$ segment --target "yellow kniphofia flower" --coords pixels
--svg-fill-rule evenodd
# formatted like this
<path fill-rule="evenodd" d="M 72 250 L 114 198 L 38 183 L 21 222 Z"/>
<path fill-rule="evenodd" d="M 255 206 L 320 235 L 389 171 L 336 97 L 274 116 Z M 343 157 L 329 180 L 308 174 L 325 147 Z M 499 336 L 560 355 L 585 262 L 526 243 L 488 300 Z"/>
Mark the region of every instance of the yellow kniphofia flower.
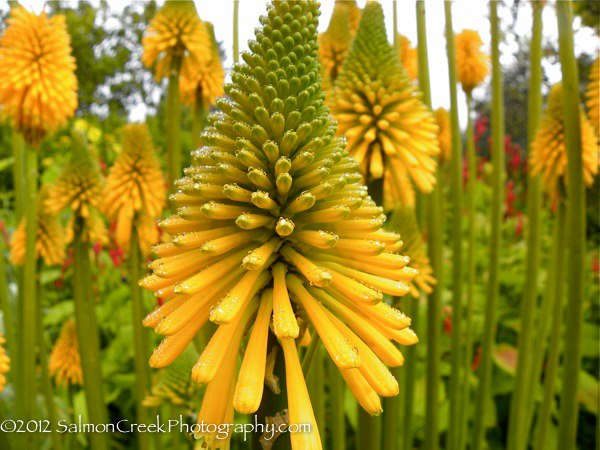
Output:
<path fill-rule="evenodd" d="M 387 209 L 395 204 L 414 205 L 413 182 L 421 192 L 430 192 L 435 183 L 436 162 L 434 158 L 439 152 L 437 140 L 437 127 L 432 113 L 421 100 L 421 96 L 402 67 L 396 53 L 387 40 L 382 7 L 378 2 L 367 2 L 354 41 L 334 87 L 332 98 L 328 99 L 333 116 L 339 123 L 339 134 L 346 137 L 350 154 L 360 165 L 362 173 L 370 180 L 384 179 L 384 202 Z"/>
<path fill-rule="evenodd" d="M 215 36 L 213 25 L 208 22 L 204 22 L 210 42 L 211 50 L 211 58 L 206 58 L 199 64 L 192 64 L 189 74 L 182 75 L 180 86 L 180 92 L 183 102 L 190 105 L 194 105 L 199 101 L 206 110 L 213 105 L 216 98 L 223 95 L 223 83 L 225 74 L 223 69 Z"/>
<path fill-rule="evenodd" d="M 591 122 L 597 133 L 600 133 L 600 58 L 596 58 L 590 70 L 589 79 L 585 95 L 588 114 Z"/>
<path fill-rule="evenodd" d="M 55 379 L 58 386 L 63 385 L 67 386 L 76 385 L 82 385 L 83 379 L 80 359 L 79 344 L 74 320 L 68 320 L 64 325 L 51 353 L 49 359 L 49 369 L 50 373 Z"/>
<path fill-rule="evenodd" d="M 180 70 L 180 75 L 191 79 L 194 72 L 193 68 L 198 65 L 202 65 L 210 61 L 212 57 L 212 52 L 207 28 L 198 16 L 194 2 L 190 0 L 167 0 L 152 20 L 143 39 L 143 50 L 142 61 L 146 67 L 154 67 L 155 75 L 157 80 L 167 77 L 175 70 Z"/>
<path fill-rule="evenodd" d="M 0 332 L 0 394 L 3 390 L 7 382 L 6 374 L 10 369 L 10 359 L 5 350 L 4 345 L 6 341 L 2 334 Z"/>
<path fill-rule="evenodd" d="M 0 39 L 0 114 L 7 116 L 31 144 L 35 145 L 49 132 L 65 124 L 74 113 L 77 106 L 77 80 L 75 74 L 75 60 L 71 54 L 70 38 L 67 32 L 65 17 L 61 14 L 49 18 L 44 11 L 39 15 L 29 12 L 22 7 L 15 7 L 11 11 L 4 34 Z"/>
<path fill-rule="evenodd" d="M 219 111 L 209 116 L 209 124 L 203 135 L 204 146 L 193 152 L 193 164 L 176 183 L 178 191 L 170 197 L 177 212 L 159 225 L 173 240 L 153 248 L 156 258 L 149 266 L 152 271 L 140 283 L 166 302 L 146 317 L 143 323 L 165 337 L 150 359 L 150 365 L 159 368 L 172 364 L 209 320 L 218 326 L 191 373 L 195 382 L 208 384 L 198 421 L 218 424 L 231 422 L 234 409 L 241 413 L 253 413 L 259 408 L 271 358 L 267 357 L 278 345 L 269 333 L 281 341 L 291 381 L 302 379 L 295 349 L 301 336 L 299 318 L 315 339 L 320 338 L 359 401 L 373 415 L 382 411 L 373 396 L 396 396 L 399 386 L 386 366 L 401 366 L 404 357 L 393 342 L 408 345 L 418 342 L 407 316 L 382 301 L 384 294 L 403 296 L 410 291 L 409 283 L 418 273 L 407 266 L 408 258 L 397 253 L 401 244 L 399 235 L 381 229 L 386 216 L 368 195 L 356 162 L 347 155 L 343 139 L 335 136 L 336 126 L 324 104 L 317 55 L 317 2 L 272 1 L 250 46 L 251 52 L 241 55 L 246 63 L 234 66 L 231 83 L 224 87 L 228 97 L 217 100 Z M 313 431 L 307 436 L 293 437 L 294 450 L 321 448 L 308 395 L 298 382 L 288 392 L 289 419 L 309 421 Z M 239 370 L 236 356 L 246 335 L 248 340 Z M 218 436 L 203 435 L 207 446 L 217 445 Z"/>
<path fill-rule="evenodd" d="M 398 51 L 400 60 L 404 69 L 411 80 L 417 80 L 418 76 L 418 56 L 416 47 L 413 47 L 411 41 L 405 36 L 399 33 L 397 37 L 398 43 Z"/>
<path fill-rule="evenodd" d="M 410 258 L 410 265 L 418 271 L 417 276 L 410 282 L 410 295 L 418 299 L 421 291 L 429 295 L 432 291 L 432 286 L 436 284 L 429 258 L 427 257 L 425 245 L 421 231 L 417 222 L 415 208 L 407 207 L 400 207 L 394 211 L 392 217 L 387 225 L 388 229 L 395 231 L 401 235 L 403 243 L 402 252 Z"/>
<path fill-rule="evenodd" d="M 458 79 L 465 93 L 470 94 L 472 90 L 482 84 L 489 72 L 489 56 L 481 50 L 483 43 L 478 33 L 474 30 L 466 29 L 455 36 L 456 59 Z"/>
<path fill-rule="evenodd" d="M 434 111 L 435 120 L 438 126 L 438 130 L 437 137 L 440 150 L 439 159 L 439 163 L 443 164 L 450 161 L 451 153 L 452 149 L 450 116 L 448 111 L 445 109 L 440 107 Z"/>
<path fill-rule="evenodd" d="M 562 195 L 566 190 L 567 162 L 567 152 L 565 140 L 564 125 L 563 92 L 562 84 L 558 83 L 552 87 L 548 97 L 546 109 L 534 140 L 531 145 L 529 164 L 534 175 L 540 174 L 543 186 L 548 193 Z M 584 182 L 587 186 L 591 185 L 598 170 L 598 139 L 592 126 L 582 110 L 580 116 Z"/>
<path fill-rule="evenodd" d="M 67 235 L 65 229 L 61 224 L 57 216 L 48 212 L 45 201 L 47 190 L 43 188 L 38 199 L 38 206 L 36 244 L 36 258 L 42 258 L 45 264 L 49 266 L 60 264 L 64 262 L 67 242 Z M 26 220 L 24 217 L 12 236 L 10 246 L 10 258 L 12 263 L 16 265 L 20 265 L 24 264 L 26 244 Z"/>
<path fill-rule="evenodd" d="M 336 80 L 351 44 L 360 19 L 361 11 L 354 0 L 336 0 L 329 24 L 327 30 L 319 35 L 319 41 L 318 56 L 321 63 L 325 81 L 330 84 Z"/>
<path fill-rule="evenodd" d="M 123 127 L 122 148 L 109 172 L 103 196 L 104 211 L 109 221 L 116 220 L 115 241 L 124 252 L 128 252 L 133 228 L 138 235 L 140 248 L 145 254 L 151 246 L 158 241 L 158 233 L 153 221 L 160 217 L 165 203 L 166 189 L 165 182 L 157 155 L 153 145 L 151 136 L 145 124 L 130 124 Z"/>

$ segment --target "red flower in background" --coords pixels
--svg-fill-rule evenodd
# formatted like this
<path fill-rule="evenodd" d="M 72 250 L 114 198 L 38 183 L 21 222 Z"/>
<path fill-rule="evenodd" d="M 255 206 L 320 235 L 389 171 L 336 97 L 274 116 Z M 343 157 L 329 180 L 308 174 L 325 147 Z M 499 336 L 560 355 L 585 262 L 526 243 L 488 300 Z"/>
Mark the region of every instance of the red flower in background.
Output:
<path fill-rule="evenodd" d="M 520 237 L 522 236 L 524 227 L 524 218 L 522 213 L 523 212 L 517 211 L 517 221 L 515 229 L 515 237 L 519 238 Z"/>
<path fill-rule="evenodd" d="M 505 207 L 505 217 L 509 217 L 515 215 L 514 204 L 516 196 L 514 189 L 514 181 L 510 180 L 506 183 Z"/>

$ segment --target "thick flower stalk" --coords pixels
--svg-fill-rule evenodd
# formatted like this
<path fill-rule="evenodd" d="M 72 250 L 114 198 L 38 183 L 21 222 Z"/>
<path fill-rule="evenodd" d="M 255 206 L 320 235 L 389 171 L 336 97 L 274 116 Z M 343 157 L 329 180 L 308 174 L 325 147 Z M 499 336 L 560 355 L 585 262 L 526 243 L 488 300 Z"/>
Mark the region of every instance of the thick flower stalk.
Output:
<path fill-rule="evenodd" d="M 548 97 L 547 106 L 541 123 L 531 146 L 530 159 L 529 161 L 533 176 L 539 174 L 545 190 L 552 195 L 558 195 L 563 198 L 566 191 L 567 151 L 564 128 L 564 110 L 562 96 L 562 83 L 553 86 Z M 582 109 L 580 115 L 581 139 L 583 156 L 583 177 L 585 185 L 590 186 L 593 182 L 595 174 L 597 174 L 599 161 L 598 156 L 598 139 L 593 128 Z"/>
<path fill-rule="evenodd" d="M 439 152 L 437 140 L 437 126 L 432 113 L 421 100 L 421 95 L 404 71 L 394 50 L 387 40 L 382 7 L 378 2 L 368 2 L 365 8 L 352 46 L 335 85 L 330 104 L 333 116 L 339 123 L 338 134 L 346 137 L 350 154 L 359 163 L 362 173 L 370 180 L 384 179 L 384 202 L 388 208 L 397 203 L 410 206 L 415 204 L 413 182 L 421 192 L 430 192 L 434 185 L 436 162 L 434 158 Z"/>
<path fill-rule="evenodd" d="M 600 133 L 600 56 L 594 62 L 590 70 L 589 79 L 585 94 L 587 111 L 591 122 L 597 133 Z"/>
<path fill-rule="evenodd" d="M 10 359 L 6 352 L 4 345 L 6 341 L 2 334 L 0 334 L 0 394 L 3 390 L 7 382 L 6 374 L 10 369 Z"/>
<path fill-rule="evenodd" d="M 349 50 L 360 19 L 361 11 L 354 1 L 344 1 L 336 0 L 331 18 L 327 30 L 319 35 L 319 42 L 318 55 L 323 71 L 325 85 L 328 86 L 335 82 L 340 72 L 342 65 Z"/>
<path fill-rule="evenodd" d="M 437 137 L 440 150 L 439 159 L 439 163 L 442 165 L 450 161 L 452 146 L 451 125 L 449 112 L 445 109 L 440 107 L 434 111 L 435 120 L 438 126 L 438 130 Z"/>
<path fill-rule="evenodd" d="M 66 28 L 65 17 L 61 15 L 49 17 L 44 12 L 39 15 L 32 13 L 21 7 L 14 7 L 7 21 L 7 27 L 4 34 L 0 39 L 0 103 L 3 115 L 8 116 L 16 129 L 24 135 L 27 141 L 35 145 L 50 131 L 66 124 L 77 108 L 77 80 L 75 74 L 75 60 L 71 54 L 70 38 Z"/>
<path fill-rule="evenodd" d="M 158 232 L 153 222 L 160 216 L 165 205 L 166 187 L 160 164 L 146 124 L 131 124 L 123 127 L 122 148 L 109 172 L 103 194 L 103 209 L 108 219 L 116 221 L 115 241 L 124 252 L 128 253 L 132 231 L 137 233 L 140 250 L 144 253 L 148 252 L 151 246 L 158 241 Z"/>
<path fill-rule="evenodd" d="M 149 265 L 152 271 L 140 284 L 167 302 L 145 318 L 144 324 L 166 337 L 149 360 L 152 367 L 164 367 L 172 363 L 209 320 L 219 326 L 191 372 L 197 383 L 208 383 L 198 420 L 207 423 L 230 423 L 234 409 L 241 413 L 254 413 L 261 404 L 271 329 L 283 348 L 287 375 L 290 423 L 315 423 L 297 353 L 297 342 L 305 334 L 297 319 L 309 325 L 313 339 L 319 337 L 359 403 L 373 416 L 381 412 L 380 396 L 396 396 L 399 386 L 386 366 L 401 366 L 404 358 L 392 341 L 407 345 L 418 342 L 406 315 L 382 302 L 384 293 L 401 297 L 410 291 L 409 283 L 418 273 L 407 266 L 408 258 L 396 253 L 401 244 L 398 235 L 381 229 L 385 218 L 382 209 L 369 198 L 356 162 L 347 156 L 343 140 L 335 135 L 336 127 L 325 106 L 317 55 L 317 2 L 275 1 L 269 6 L 243 63 L 234 67 L 231 83 L 224 87 L 229 98 L 217 100 L 218 112 L 209 116 L 209 125 L 202 138 L 206 145 L 193 152 L 193 164 L 179 182 L 171 201 L 178 206 L 176 214 L 161 222 L 162 229 L 174 238 L 153 248 L 157 258 Z M 322 448 L 315 427 L 312 432 L 291 434 L 294 449 Z M 239 372 L 236 357 L 241 348 L 241 340 L 253 324 Z M 204 435 L 209 446 L 217 443 L 217 436 Z"/>
<path fill-rule="evenodd" d="M 418 76 L 418 62 L 417 51 L 416 47 L 413 47 L 409 38 L 399 33 L 397 37 L 398 45 L 398 53 L 402 66 L 411 80 L 417 80 Z"/>
<path fill-rule="evenodd" d="M 50 355 L 49 362 L 49 367 L 50 373 L 55 379 L 57 385 L 63 385 L 67 386 L 83 384 L 83 379 L 77 334 L 75 323 L 73 320 L 67 320 L 64 324 Z"/>
<path fill-rule="evenodd" d="M 40 195 L 40 200 L 37 206 L 38 213 L 35 253 L 36 251 L 36 259 L 41 258 L 46 266 L 50 266 L 64 263 L 66 246 L 68 241 L 68 235 L 56 215 L 49 213 L 44 200 L 45 195 L 44 189 Z M 10 246 L 10 259 L 13 264 L 18 265 L 22 265 L 25 259 L 26 245 L 26 220 L 24 217 L 12 236 Z"/>
<path fill-rule="evenodd" d="M 483 43 L 478 33 L 473 30 L 467 29 L 459 33 L 455 37 L 455 42 L 458 80 L 461 84 L 464 91 L 469 96 L 473 89 L 479 86 L 489 74 L 489 55 L 481 50 Z"/>

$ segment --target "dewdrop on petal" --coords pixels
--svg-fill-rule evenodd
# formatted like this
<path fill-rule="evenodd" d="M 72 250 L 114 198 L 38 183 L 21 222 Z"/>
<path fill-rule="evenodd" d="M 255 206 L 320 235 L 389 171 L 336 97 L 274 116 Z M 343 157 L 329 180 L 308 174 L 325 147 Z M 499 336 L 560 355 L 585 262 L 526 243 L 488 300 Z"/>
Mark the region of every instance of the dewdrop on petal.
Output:
<path fill-rule="evenodd" d="M 198 421 L 209 423 L 231 423 L 234 411 L 253 414 L 262 400 L 264 378 L 273 387 L 273 354 L 279 340 L 292 387 L 287 390 L 290 421 L 315 423 L 296 351 L 301 338 L 322 339 L 332 360 L 352 386 L 372 415 L 380 413 L 375 396 L 397 394 L 396 383 L 387 376 L 386 365 L 399 366 L 405 360 L 394 342 L 411 345 L 419 340 L 409 328 L 410 319 L 382 301 L 384 294 L 406 296 L 416 272 L 408 267 L 408 259 L 399 253 L 400 235 L 381 229 L 386 216 L 368 195 L 356 162 L 349 157 L 342 138 L 336 136 L 336 125 L 325 106 L 317 57 L 317 3 L 278 1 L 270 3 L 242 64 L 236 65 L 224 90 L 228 96 L 217 100 L 218 111 L 210 115 L 202 138 L 203 146 L 192 152 L 192 165 L 184 170 L 185 176 L 175 182 L 175 214 L 159 223 L 173 241 L 152 247 L 151 272 L 139 283 L 166 302 L 147 316 L 143 323 L 165 337 L 150 359 L 150 366 L 160 369 L 174 362 L 209 320 L 217 327 L 192 370 L 192 379 L 207 386 Z M 293 449 L 322 448 L 315 424 L 312 434 L 292 437 Z M 199 437 L 209 445 L 226 445 L 210 433 Z M 368 402 L 361 397 L 367 386 L 375 393 Z M 333 313 L 355 336 L 335 322 Z M 242 350 L 241 367 L 234 356 Z M 327 294 L 328 304 L 318 297 Z"/>
<path fill-rule="evenodd" d="M 386 209 L 390 209 L 397 203 L 404 205 L 414 205 L 414 184 L 421 192 L 430 192 L 435 183 L 436 156 L 439 152 L 437 137 L 437 127 L 432 113 L 422 101 L 421 96 L 403 68 L 395 51 L 387 40 L 382 7 L 378 2 L 367 2 L 354 41 L 334 87 L 332 95 L 328 101 L 333 115 L 339 124 L 338 134 L 346 138 L 350 155 L 355 159 L 368 181 L 384 179 L 384 201 Z"/>
<path fill-rule="evenodd" d="M 50 373 L 55 379 L 57 385 L 63 385 L 70 386 L 83 384 L 83 378 L 80 359 L 79 344 L 74 320 L 68 320 L 63 326 L 59 336 L 53 348 L 49 358 L 49 369 Z"/>

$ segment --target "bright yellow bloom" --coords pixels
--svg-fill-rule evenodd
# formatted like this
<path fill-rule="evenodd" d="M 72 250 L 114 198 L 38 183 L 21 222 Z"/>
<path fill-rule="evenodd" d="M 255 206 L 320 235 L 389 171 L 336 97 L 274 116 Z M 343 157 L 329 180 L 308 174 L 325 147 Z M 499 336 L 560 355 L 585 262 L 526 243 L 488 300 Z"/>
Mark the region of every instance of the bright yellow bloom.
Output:
<path fill-rule="evenodd" d="M 35 145 L 49 132 L 65 124 L 74 113 L 77 106 L 77 80 L 75 74 L 75 60 L 71 54 L 70 38 L 67 32 L 64 15 L 57 15 L 50 18 L 44 12 L 39 15 L 29 12 L 21 7 L 14 7 L 11 12 L 4 35 L 0 39 L 0 105 L 1 113 L 9 117 L 15 126 L 31 144 Z"/>
<path fill-rule="evenodd" d="M 191 1 L 186 0 L 178 1 L 168 0 L 163 7 L 152 20 L 143 39 L 143 52 L 142 61 L 146 67 L 154 67 L 156 79 L 159 80 L 169 76 L 172 70 L 180 68 L 181 75 L 189 79 L 193 77 L 195 67 L 209 63 L 212 58 L 212 53 L 209 36 L 206 27 L 197 14 L 195 4 Z"/>
<path fill-rule="evenodd" d="M 67 386 L 74 385 L 82 385 L 83 379 L 80 359 L 79 344 L 74 320 L 68 320 L 64 325 L 51 353 L 49 359 L 49 370 L 51 375 L 55 378 L 57 385 L 63 385 Z"/>
<path fill-rule="evenodd" d="M 410 258 L 411 267 L 419 271 L 410 284 L 410 294 L 417 299 L 420 295 L 420 291 L 430 295 L 432 288 L 436 283 L 430 263 L 430 261 L 426 254 L 422 233 L 418 225 L 414 208 L 406 207 L 402 207 L 395 210 L 388 224 L 389 229 L 399 233 L 403 242 L 402 250 L 404 254 Z"/>
<path fill-rule="evenodd" d="M 330 84 L 334 82 L 339 74 L 344 61 L 351 44 L 359 22 L 361 11 L 356 4 L 354 0 L 350 1 L 344 0 L 336 0 L 330 21 L 327 30 L 319 35 L 319 41 L 318 56 L 324 72 L 324 82 Z"/>
<path fill-rule="evenodd" d="M 0 393 L 3 391 L 7 381 L 5 374 L 10 370 L 10 359 L 6 353 L 4 346 L 6 341 L 2 334 L 0 334 Z"/>
<path fill-rule="evenodd" d="M 590 70 L 589 80 L 585 95 L 586 99 L 587 99 L 586 104 L 587 109 L 590 120 L 597 133 L 600 133 L 600 58 L 596 58 Z"/>
<path fill-rule="evenodd" d="M 452 148 L 451 135 L 450 115 L 446 109 L 440 107 L 434 111 L 435 120 L 438 126 L 438 142 L 440 150 L 439 161 L 441 165 L 450 160 Z"/>
<path fill-rule="evenodd" d="M 180 87 L 180 92 L 182 100 L 189 105 L 193 105 L 197 102 L 201 102 L 202 106 L 206 109 L 213 105 L 216 98 L 224 95 L 223 88 L 223 83 L 225 74 L 221 62 L 212 24 L 207 22 L 203 22 L 210 40 L 211 51 L 211 58 L 205 58 L 201 64 L 193 64 L 189 74 L 182 75 Z"/>
<path fill-rule="evenodd" d="M 65 251 L 67 243 L 67 237 L 65 229 L 61 224 L 56 215 L 50 214 L 47 209 L 45 201 L 46 193 L 46 189 L 42 189 L 38 201 L 37 231 L 36 238 L 36 258 L 42 258 L 47 266 L 61 264 L 65 258 Z M 16 265 L 22 265 L 25 258 L 26 236 L 26 220 L 24 217 L 12 236 L 10 247 L 10 258 L 12 263 Z"/>
<path fill-rule="evenodd" d="M 384 212 L 369 196 L 356 162 L 349 158 L 342 138 L 335 136 L 335 124 L 324 105 L 318 64 L 316 60 L 318 3 L 312 2 L 272 1 L 250 46 L 252 53 L 243 55 L 247 64 L 235 66 L 231 84 L 224 86 L 229 98 L 216 100 L 219 111 L 211 115 L 202 139 L 205 145 L 192 153 L 193 165 L 185 170 L 185 177 L 175 183 L 178 190 L 172 199 L 178 210 L 159 225 L 173 240 L 153 248 L 156 258 L 149 266 L 152 271 L 140 284 L 167 301 L 144 319 L 144 324 L 165 337 L 150 359 L 150 365 L 159 368 L 173 363 L 208 320 L 219 325 L 191 372 L 195 382 L 208 384 L 198 421 L 215 424 L 232 422 L 233 412 L 254 413 L 262 400 L 264 379 L 269 378 L 272 350 L 279 347 L 267 338 L 270 330 L 280 341 L 294 388 L 288 390 L 290 421 L 311 420 L 310 405 L 297 360 L 296 347 L 302 335 L 299 319 L 308 327 L 313 339 L 320 338 L 332 359 L 352 386 L 362 386 L 353 391 L 363 406 L 374 403 L 363 401 L 366 384 L 378 395 L 396 395 L 399 387 L 386 366 L 400 366 L 404 357 L 392 341 L 408 346 L 417 342 L 417 336 L 409 329 L 410 319 L 382 301 L 384 295 L 405 296 L 417 271 L 407 267 L 408 258 L 396 253 L 401 244 L 397 234 L 383 230 Z M 317 434 L 293 437 L 294 449 L 321 448 Z M 259 89 L 256 80 L 272 78 L 276 72 L 282 76 L 277 83 Z M 247 333 L 249 337 L 238 374 L 237 356 Z M 291 62 L 287 71 L 264 72 L 266 67 L 280 67 L 280 62 Z M 218 436 L 203 435 L 209 446 L 217 444 Z M 369 413 L 378 414 L 381 409 L 369 408 Z M 286 44 L 295 39 L 295 47 Z"/>
<path fill-rule="evenodd" d="M 413 47 L 410 40 L 404 35 L 398 34 L 397 38 L 399 43 L 398 50 L 400 60 L 404 69 L 411 80 L 416 80 L 418 77 L 418 56 L 416 47 Z"/>
<path fill-rule="evenodd" d="M 548 97 L 546 110 L 543 117 L 535 138 L 532 143 L 529 162 L 533 175 L 540 174 L 544 188 L 551 194 L 562 195 L 566 190 L 567 162 L 567 152 L 565 140 L 564 125 L 563 93 L 562 84 L 558 83 L 552 87 Z M 598 139 L 592 126 L 582 110 L 580 116 L 584 182 L 589 187 L 593 182 L 594 176 L 598 171 Z"/>
<path fill-rule="evenodd" d="M 458 79 L 465 93 L 470 94 L 473 89 L 482 84 L 489 72 L 489 56 L 481 50 L 483 43 L 478 33 L 473 30 L 466 29 L 455 36 L 456 59 L 458 75 Z"/>
<path fill-rule="evenodd" d="M 362 173 L 370 179 L 384 179 L 384 202 L 387 209 L 395 204 L 414 205 L 413 182 L 421 192 L 430 192 L 435 183 L 436 162 L 434 158 L 439 152 L 437 137 L 438 128 L 432 113 L 421 100 L 421 95 L 403 70 L 393 48 L 387 41 L 382 8 L 378 2 L 368 2 L 366 6 L 353 44 L 342 71 L 335 84 L 330 106 L 333 116 L 339 123 L 338 133 L 346 137 L 350 154 L 360 165 Z"/>
<path fill-rule="evenodd" d="M 129 247 L 132 228 L 138 232 L 140 248 L 144 253 L 148 251 L 151 245 L 157 243 L 158 235 L 154 222 L 161 214 L 165 203 L 166 189 L 165 182 L 149 131 L 145 124 L 129 124 L 123 128 L 122 149 L 109 173 L 103 195 L 104 209 L 108 220 L 116 220 L 116 226 L 115 239 L 120 248 L 127 252 Z"/>

